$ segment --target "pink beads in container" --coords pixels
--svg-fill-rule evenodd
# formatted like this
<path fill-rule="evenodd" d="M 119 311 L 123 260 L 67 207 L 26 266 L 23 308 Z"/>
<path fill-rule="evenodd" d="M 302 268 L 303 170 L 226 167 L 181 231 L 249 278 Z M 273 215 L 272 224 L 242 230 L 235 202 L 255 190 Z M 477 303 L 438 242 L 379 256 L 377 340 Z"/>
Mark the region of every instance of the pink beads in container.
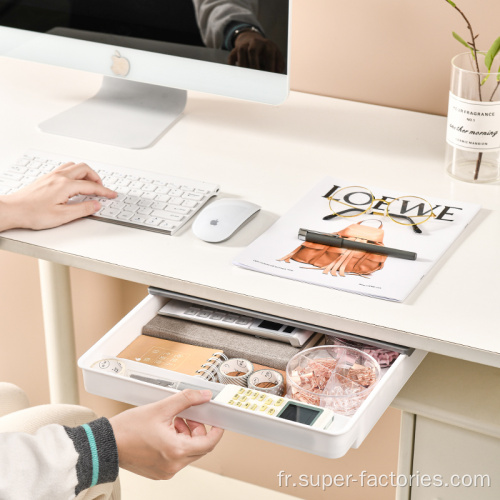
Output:
<path fill-rule="evenodd" d="M 286 369 L 287 387 L 287 397 L 310 404 L 330 409 L 336 413 L 349 416 L 354 414 L 373 389 L 380 377 L 380 366 L 374 358 L 360 350 L 341 346 L 321 346 L 305 350 L 295 355 L 289 362 Z"/>
<path fill-rule="evenodd" d="M 331 345 L 337 345 L 355 348 L 361 350 L 374 358 L 379 364 L 381 369 L 390 367 L 399 356 L 398 352 L 388 350 L 353 341 L 331 336 L 325 336 L 326 344 Z"/>

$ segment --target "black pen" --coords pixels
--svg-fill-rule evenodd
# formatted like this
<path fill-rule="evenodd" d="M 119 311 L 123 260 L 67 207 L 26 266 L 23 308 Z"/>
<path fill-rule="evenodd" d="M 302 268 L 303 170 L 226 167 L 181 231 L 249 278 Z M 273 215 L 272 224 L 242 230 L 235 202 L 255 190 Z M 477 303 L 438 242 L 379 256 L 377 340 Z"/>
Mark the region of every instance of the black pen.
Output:
<path fill-rule="evenodd" d="M 362 251 L 395 257 L 408 260 L 416 260 L 418 255 L 414 252 L 411 252 L 394 248 L 356 241 L 343 238 L 337 235 L 314 231 L 301 228 L 298 234 L 298 238 L 301 240 L 336 247 Z"/>

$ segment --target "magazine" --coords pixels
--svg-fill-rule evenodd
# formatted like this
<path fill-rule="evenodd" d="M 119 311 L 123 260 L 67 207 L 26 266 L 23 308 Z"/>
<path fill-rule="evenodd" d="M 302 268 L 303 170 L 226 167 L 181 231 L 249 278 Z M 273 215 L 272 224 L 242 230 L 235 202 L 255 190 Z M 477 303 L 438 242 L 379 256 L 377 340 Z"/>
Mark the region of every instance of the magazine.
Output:
<path fill-rule="evenodd" d="M 234 261 L 235 265 L 252 270 L 322 286 L 394 301 L 403 301 L 461 233 L 480 209 L 480 205 L 425 197 L 417 193 L 409 202 L 401 193 L 372 186 L 360 187 L 339 179 L 325 178 L 264 233 L 247 247 Z M 306 242 L 297 238 L 300 228 L 330 234 L 337 234 L 352 241 L 359 241 L 416 253 L 416 260 L 411 260 Z M 410 224 L 422 220 L 426 222 L 415 225 Z"/>

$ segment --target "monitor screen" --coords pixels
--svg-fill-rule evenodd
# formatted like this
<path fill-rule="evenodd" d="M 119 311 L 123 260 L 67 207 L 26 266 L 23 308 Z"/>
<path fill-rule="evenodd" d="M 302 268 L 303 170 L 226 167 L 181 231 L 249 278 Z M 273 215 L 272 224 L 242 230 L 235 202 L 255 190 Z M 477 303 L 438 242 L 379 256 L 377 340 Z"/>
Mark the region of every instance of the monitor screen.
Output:
<path fill-rule="evenodd" d="M 157 87 L 186 91 L 191 90 L 277 105 L 286 99 L 289 89 L 289 54 L 290 0 L 0 0 L 0 55 L 96 73 L 106 77 L 99 99 L 107 100 L 115 94 L 125 96 L 135 94 L 135 105 L 146 96 L 151 102 L 144 107 L 159 112 L 156 102 L 168 102 L 172 111 L 169 123 L 173 123 L 184 107 L 185 99 L 181 94 L 161 95 Z M 88 115 L 86 111 L 61 120 L 39 126 L 45 131 L 129 147 L 146 147 L 148 139 L 139 139 L 132 145 L 108 138 L 100 139 L 96 130 L 71 135 L 67 126 L 76 119 L 83 123 Z M 116 106 L 116 113 L 107 108 L 100 115 L 117 115 L 112 123 L 103 124 L 103 133 L 126 122 L 144 121 L 145 117 L 137 114 L 127 119 Z M 148 84 L 150 88 L 123 84 L 119 82 Z M 159 125 L 153 124 L 155 138 L 160 135 Z M 136 133 L 124 132 L 127 137 L 135 137 Z M 116 100 L 120 107 L 125 100 L 121 98 Z"/>
<path fill-rule="evenodd" d="M 0 36 L 0 54 L 19 56 L 38 61 L 58 64 L 131 79 L 182 88 L 212 92 L 239 97 L 253 99 L 252 95 L 222 86 L 219 80 L 225 78 L 237 88 L 236 80 L 246 79 L 254 87 L 260 84 L 268 95 L 254 98 L 266 102 L 282 101 L 287 95 L 273 96 L 273 80 L 258 79 L 261 72 L 283 77 L 274 80 L 287 83 L 288 59 L 289 0 L 20 0 L 0 0 L 0 27 L 4 28 Z M 160 74 L 154 76 L 152 67 L 149 72 L 139 73 L 138 60 L 146 55 L 135 51 L 168 56 L 224 65 L 233 67 L 234 73 L 221 70 L 223 75 L 212 77 L 218 68 L 197 66 L 198 78 L 191 81 L 190 71 L 193 65 L 168 68 L 169 72 L 184 73 L 177 77 L 167 78 L 158 66 L 169 66 L 179 61 L 169 59 L 149 58 Z M 116 53 L 128 59 L 130 68 L 127 74 L 120 74 L 119 68 L 106 65 Z M 102 54 L 104 65 L 94 48 L 74 43 L 67 45 L 60 37 L 108 46 Z M 50 41 L 34 34 L 52 35 Z M 210 85 L 206 78 L 216 80 Z M 95 58 L 93 67 L 89 57 Z M 67 53 L 72 50 L 72 57 Z"/>

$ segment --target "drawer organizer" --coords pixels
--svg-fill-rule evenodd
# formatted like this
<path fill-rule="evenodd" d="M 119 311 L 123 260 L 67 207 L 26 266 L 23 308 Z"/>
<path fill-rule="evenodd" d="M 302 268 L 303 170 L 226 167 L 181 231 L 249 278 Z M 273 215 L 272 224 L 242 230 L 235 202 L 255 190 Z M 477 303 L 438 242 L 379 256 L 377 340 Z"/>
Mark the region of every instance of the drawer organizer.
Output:
<path fill-rule="evenodd" d="M 162 399 L 176 393 L 175 386 L 212 389 L 214 396 L 211 402 L 184 411 L 180 416 L 328 458 L 341 458 L 351 448 L 358 448 L 384 412 L 426 355 L 426 352 L 356 336 L 352 333 L 342 332 L 227 305 L 150 287 L 148 296 L 140 303 L 79 359 L 78 364 L 82 370 L 86 390 L 93 394 L 134 405 L 142 405 Z M 97 367 L 99 361 L 116 358 L 119 353 L 141 334 L 143 326 L 152 319 L 171 297 L 236 313 L 240 313 L 359 342 L 399 352 L 399 356 L 390 367 L 383 370 L 379 381 L 352 417 L 334 414 L 333 421 L 326 430 L 271 416 L 261 412 L 251 412 L 235 405 L 229 405 L 216 397 L 227 386 L 188 375 L 130 360 L 125 360 L 127 371 L 125 375 L 117 369 L 105 371 Z"/>

